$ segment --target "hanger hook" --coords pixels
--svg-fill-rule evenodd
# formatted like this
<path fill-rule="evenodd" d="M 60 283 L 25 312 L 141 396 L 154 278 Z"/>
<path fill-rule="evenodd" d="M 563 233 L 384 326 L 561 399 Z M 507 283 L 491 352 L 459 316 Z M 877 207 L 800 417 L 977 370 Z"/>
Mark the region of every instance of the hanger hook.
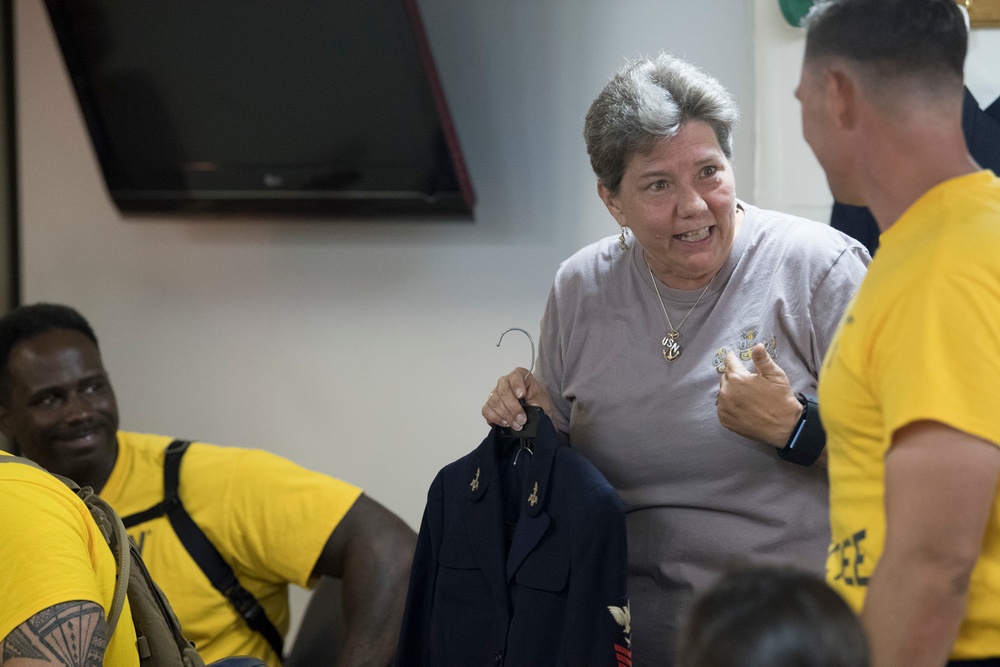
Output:
<path fill-rule="evenodd" d="M 521 328 L 515 327 L 511 327 L 504 331 L 501 335 L 497 345 L 499 348 L 505 334 L 511 331 L 518 331 L 524 334 L 528 339 L 531 346 L 531 364 L 529 370 L 529 374 L 532 374 L 535 361 L 535 347 L 533 339 L 529 332 Z"/>

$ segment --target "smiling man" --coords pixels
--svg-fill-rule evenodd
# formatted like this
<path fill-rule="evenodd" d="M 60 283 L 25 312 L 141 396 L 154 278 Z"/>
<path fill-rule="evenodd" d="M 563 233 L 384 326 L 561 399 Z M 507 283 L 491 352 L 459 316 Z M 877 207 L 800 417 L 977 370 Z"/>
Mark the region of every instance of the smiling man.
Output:
<path fill-rule="evenodd" d="M 172 438 L 119 431 L 116 397 L 102 361 L 96 335 L 83 317 L 67 306 L 40 304 L 19 307 L 0 319 L 0 427 L 21 453 L 49 470 L 96 489 L 122 516 L 139 514 L 130 530 L 150 571 L 171 602 L 187 635 L 208 662 L 232 655 L 251 655 L 280 666 L 281 640 L 289 624 L 287 584 L 308 586 L 323 574 L 343 579 L 347 633 L 339 665 L 388 664 L 395 647 L 416 536 L 404 522 L 350 484 L 307 470 L 267 452 L 194 443 L 185 450 L 179 471 L 178 496 L 188 515 L 232 571 L 244 595 L 240 611 L 211 582 L 175 530 L 175 519 L 147 511 L 164 501 L 166 451 Z"/>
<path fill-rule="evenodd" d="M 17 342 L 8 352 L 6 371 L 0 383 L 0 428 L 15 440 L 22 454 L 51 471 L 57 471 L 81 484 L 97 489 L 102 489 L 116 462 L 118 415 L 115 397 L 102 363 L 95 339 L 80 330 L 54 329 Z M 80 418 L 65 419 L 66 412 L 76 412 Z"/>

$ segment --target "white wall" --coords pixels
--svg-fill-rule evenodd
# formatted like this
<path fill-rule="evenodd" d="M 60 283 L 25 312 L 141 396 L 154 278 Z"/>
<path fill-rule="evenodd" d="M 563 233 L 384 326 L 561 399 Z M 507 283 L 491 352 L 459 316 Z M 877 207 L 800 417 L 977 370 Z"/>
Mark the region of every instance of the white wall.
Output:
<path fill-rule="evenodd" d="M 581 136 L 582 120 L 590 100 L 625 57 L 667 49 L 703 65 L 730 87 L 751 117 L 738 137 L 740 184 L 751 182 L 752 86 L 748 3 L 729 0 L 693 3 L 579 1 L 517 2 L 421 1 L 420 7 L 478 196 L 475 223 L 386 223 L 223 220 L 123 219 L 110 203 L 40 0 L 21 0 L 16 6 L 24 301 L 53 300 L 74 304 L 93 321 L 119 396 L 124 427 L 270 449 L 357 483 L 417 526 L 427 486 L 439 467 L 472 449 L 486 433 L 478 410 L 498 375 L 529 360 L 528 342 L 510 335 L 499 350 L 494 346 L 505 327 L 521 326 L 535 333 L 556 265 L 576 248 L 617 229 L 597 197 Z M 712 41 L 697 33 L 711 26 Z"/>
<path fill-rule="evenodd" d="M 969 44 L 969 53 L 967 57 L 965 69 L 965 81 L 967 86 L 979 103 L 984 109 L 1000 96 L 1000 28 L 976 28 L 970 31 Z"/>
<path fill-rule="evenodd" d="M 703 66 L 730 88 L 745 113 L 736 141 L 738 179 L 745 197 L 753 191 L 753 91 L 750 0 L 701 0 L 697 2 L 566 0 L 487 2 L 420 0 L 419 4 L 478 197 L 474 224 L 436 222 L 368 224 L 354 221 L 122 219 L 108 197 L 40 0 L 15 2 L 23 300 L 67 302 L 79 308 L 94 324 L 120 400 L 122 427 L 273 450 L 316 469 L 354 481 L 416 528 L 429 484 L 438 469 L 477 446 L 487 431 L 478 410 L 499 375 L 529 362 L 529 346 L 520 334 L 509 334 L 500 350 L 494 347 L 502 330 L 517 325 L 535 333 L 557 264 L 577 248 L 618 229 L 597 197 L 580 132 L 588 104 L 625 57 L 667 50 Z"/>
<path fill-rule="evenodd" d="M 755 172 L 757 177 L 755 197 L 757 205 L 816 220 L 828 221 L 832 200 L 821 168 L 802 136 L 799 104 L 794 97 L 804 51 L 804 30 L 789 25 L 782 15 L 777 0 L 754 0 L 754 28 L 756 149 Z"/>

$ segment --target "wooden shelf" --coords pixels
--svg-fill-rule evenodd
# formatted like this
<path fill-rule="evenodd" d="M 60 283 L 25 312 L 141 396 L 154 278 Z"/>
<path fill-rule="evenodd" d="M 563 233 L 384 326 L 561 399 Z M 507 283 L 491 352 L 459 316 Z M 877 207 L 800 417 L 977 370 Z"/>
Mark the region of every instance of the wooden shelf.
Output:
<path fill-rule="evenodd" d="M 996 28 L 1000 27 L 1000 0 L 956 0 L 957 3 L 966 7 L 969 13 L 972 28 L 981 28 L 985 27 Z"/>

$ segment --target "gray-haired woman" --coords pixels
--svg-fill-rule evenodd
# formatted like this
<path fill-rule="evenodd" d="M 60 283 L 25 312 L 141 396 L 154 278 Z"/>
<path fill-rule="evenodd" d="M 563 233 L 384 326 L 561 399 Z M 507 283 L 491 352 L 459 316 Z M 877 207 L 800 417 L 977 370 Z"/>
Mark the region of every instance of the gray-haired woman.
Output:
<path fill-rule="evenodd" d="M 739 112 L 729 94 L 716 80 L 683 60 L 662 55 L 630 63 L 615 74 L 588 111 L 584 132 L 600 196 L 621 229 L 620 236 L 606 238 L 577 252 L 560 266 L 542 321 L 539 357 L 534 376 L 521 367 L 500 378 L 481 412 L 488 422 L 518 429 L 525 417 L 517 399 L 541 406 L 573 447 L 590 458 L 619 492 L 627 507 L 633 657 L 637 664 L 672 665 L 675 640 L 694 595 L 708 586 L 733 559 L 750 559 L 823 571 L 829 538 L 827 475 L 821 456 L 823 439 L 814 405 L 798 392 L 814 394 L 820 365 L 841 315 L 863 277 L 870 259 L 864 247 L 828 226 L 756 207 L 736 198 L 730 137 Z"/>

